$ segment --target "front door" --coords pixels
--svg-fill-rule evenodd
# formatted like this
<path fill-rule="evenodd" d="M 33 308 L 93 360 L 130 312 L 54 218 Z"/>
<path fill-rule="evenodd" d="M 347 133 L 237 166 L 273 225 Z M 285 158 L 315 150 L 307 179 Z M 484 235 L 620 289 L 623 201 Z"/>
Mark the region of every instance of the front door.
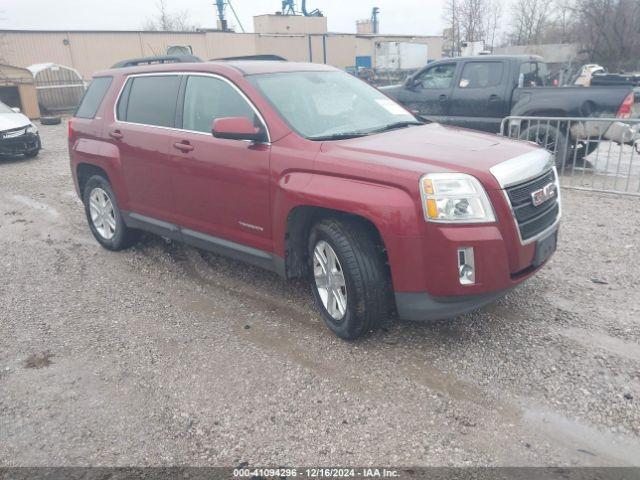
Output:
<path fill-rule="evenodd" d="M 265 127 L 253 106 L 243 94 L 230 82 L 222 77 L 211 75 L 189 75 L 185 83 L 181 114 L 181 132 L 174 132 L 170 147 L 175 173 L 173 179 L 175 202 L 179 217 L 178 223 L 186 228 L 263 250 L 271 251 L 271 219 L 269 195 L 269 165 L 270 145 L 246 141 L 214 138 L 211 133 L 212 122 L 215 118 L 244 116 L 250 118 L 256 125 Z"/>
<path fill-rule="evenodd" d="M 449 111 L 450 98 L 456 69 L 456 63 L 443 63 L 430 66 L 415 76 L 411 84 L 404 87 L 400 93 L 397 99 L 410 110 L 418 113 L 423 116 L 430 118 L 436 121 L 445 122 Z"/>

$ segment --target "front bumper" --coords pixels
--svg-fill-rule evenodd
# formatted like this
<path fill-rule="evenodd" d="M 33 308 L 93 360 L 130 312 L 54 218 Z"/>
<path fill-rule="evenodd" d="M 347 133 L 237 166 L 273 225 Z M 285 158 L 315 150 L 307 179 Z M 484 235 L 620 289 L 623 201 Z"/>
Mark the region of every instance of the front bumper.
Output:
<path fill-rule="evenodd" d="M 429 321 L 446 319 L 455 317 L 477 309 L 490 303 L 505 295 L 511 289 L 477 295 L 472 295 L 449 297 L 438 297 L 432 296 L 426 292 L 395 292 L 395 296 L 396 306 L 399 318 L 412 321 Z"/>
<path fill-rule="evenodd" d="M 6 139 L 0 137 L 0 155 L 8 156 L 12 156 L 33 153 L 41 148 L 41 143 L 39 133 L 27 133 L 20 136 Z"/>

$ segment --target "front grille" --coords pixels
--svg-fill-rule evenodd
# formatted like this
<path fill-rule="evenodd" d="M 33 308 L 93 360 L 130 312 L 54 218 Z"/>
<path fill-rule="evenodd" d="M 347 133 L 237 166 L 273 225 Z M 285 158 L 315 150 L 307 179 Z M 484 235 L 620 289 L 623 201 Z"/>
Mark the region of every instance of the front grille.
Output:
<path fill-rule="evenodd" d="M 26 127 L 22 127 L 14 129 L 13 129 L 1 132 L 0 138 L 5 139 L 9 139 L 19 137 L 25 134 L 26 134 Z"/>
<path fill-rule="evenodd" d="M 551 170 L 546 173 L 532 180 L 507 188 L 506 191 L 516 219 L 522 240 L 525 241 L 534 237 L 554 224 L 558 217 L 560 212 L 560 206 L 558 200 L 558 193 L 538 206 L 533 204 L 532 193 L 544 187 L 550 183 L 556 181 L 554 171 Z"/>

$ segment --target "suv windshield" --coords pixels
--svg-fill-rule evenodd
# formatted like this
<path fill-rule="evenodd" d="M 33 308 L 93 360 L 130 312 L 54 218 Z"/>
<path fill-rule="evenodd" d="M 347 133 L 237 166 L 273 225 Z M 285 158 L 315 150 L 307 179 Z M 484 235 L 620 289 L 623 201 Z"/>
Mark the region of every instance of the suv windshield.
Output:
<path fill-rule="evenodd" d="M 251 82 L 267 99 L 289 125 L 293 129 L 304 137 L 314 140 L 328 140 L 361 136 L 392 129 L 422 123 L 404 108 L 371 86 L 345 73 L 336 71 L 322 72 L 293 72 L 255 75 L 248 77 Z"/>

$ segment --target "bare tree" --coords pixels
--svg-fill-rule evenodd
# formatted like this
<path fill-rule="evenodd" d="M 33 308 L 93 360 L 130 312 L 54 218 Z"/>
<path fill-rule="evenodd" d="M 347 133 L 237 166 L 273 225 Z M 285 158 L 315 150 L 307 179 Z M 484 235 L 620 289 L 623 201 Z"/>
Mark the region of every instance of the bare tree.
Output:
<path fill-rule="evenodd" d="M 510 42 L 516 45 L 539 44 L 541 41 L 544 33 L 550 24 L 553 16 L 553 0 L 516 0 L 512 5 L 513 24 L 510 36 Z"/>
<path fill-rule="evenodd" d="M 458 8 L 459 4 L 462 0 L 446 0 L 443 11 L 443 19 L 447 27 L 444 34 L 446 44 L 445 49 L 448 56 L 456 56 L 459 54 L 461 47 L 461 43 L 459 19 L 459 12 Z"/>
<path fill-rule="evenodd" d="M 486 46 L 493 48 L 499 28 L 502 11 L 501 0 L 447 0 L 443 10 L 443 18 L 447 26 L 446 32 L 447 48 L 451 50 L 453 56 L 460 52 L 462 41 L 473 42 L 484 41 Z"/>
<path fill-rule="evenodd" d="M 486 19 L 489 0 L 460 0 L 459 9 L 459 20 L 461 36 L 465 41 L 472 42 L 484 40 L 485 34 Z"/>
<path fill-rule="evenodd" d="M 613 70 L 640 69 L 640 2 L 636 0 L 576 0 L 575 13 L 577 21 L 579 40 L 592 61 L 599 63 Z"/>
<path fill-rule="evenodd" d="M 171 12 L 166 5 L 166 0 L 157 0 L 156 6 L 157 12 L 155 16 L 148 18 L 143 27 L 144 30 L 155 31 L 195 31 L 199 26 L 190 22 L 188 11 L 184 10 Z"/>
<path fill-rule="evenodd" d="M 503 6 L 501 0 L 491 0 L 486 16 L 484 29 L 485 31 L 485 46 L 489 48 L 489 50 L 493 51 L 497 41 L 503 13 Z"/>

